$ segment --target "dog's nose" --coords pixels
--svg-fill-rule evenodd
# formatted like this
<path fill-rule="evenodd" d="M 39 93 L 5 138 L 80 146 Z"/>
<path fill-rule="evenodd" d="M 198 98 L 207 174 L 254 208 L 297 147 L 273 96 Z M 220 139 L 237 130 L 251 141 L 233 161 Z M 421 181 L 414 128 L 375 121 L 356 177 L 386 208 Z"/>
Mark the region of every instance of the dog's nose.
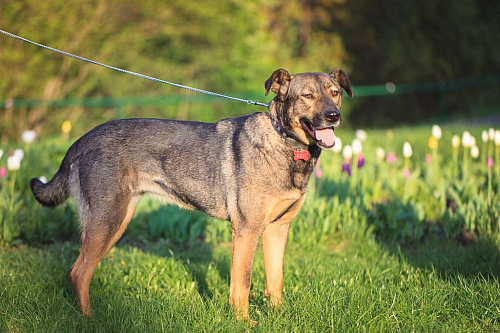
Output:
<path fill-rule="evenodd" d="M 337 110 L 329 110 L 325 112 L 325 117 L 328 121 L 332 122 L 336 122 L 340 120 L 340 112 Z"/>

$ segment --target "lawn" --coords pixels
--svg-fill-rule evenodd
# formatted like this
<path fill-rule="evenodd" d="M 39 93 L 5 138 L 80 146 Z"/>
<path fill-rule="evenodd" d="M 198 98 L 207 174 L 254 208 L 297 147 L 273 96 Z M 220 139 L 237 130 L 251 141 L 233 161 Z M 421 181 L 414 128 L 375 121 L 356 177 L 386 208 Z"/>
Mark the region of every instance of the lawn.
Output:
<path fill-rule="evenodd" d="M 488 166 L 488 156 L 494 157 L 499 148 L 489 141 L 482 145 L 480 128 L 469 129 L 476 140 L 480 156 L 471 157 L 471 147 L 452 147 L 452 134 L 462 135 L 462 127 L 445 127 L 437 149 L 429 140 L 431 129 L 427 126 L 369 132 L 366 141 L 362 140 L 362 154 L 325 152 L 310 184 L 310 192 L 303 208 L 292 224 L 285 259 L 284 302 L 282 309 L 272 310 L 263 295 L 265 284 L 262 254 L 260 248 L 254 261 L 250 302 L 250 317 L 260 323 L 254 328 L 236 320 L 229 305 L 230 223 L 215 220 L 200 213 L 183 211 L 145 197 L 121 242 L 102 260 L 96 270 L 90 292 L 95 319 L 90 320 L 80 315 L 67 278 L 68 271 L 79 250 L 76 216 L 71 201 L 54 210 L 41 208 L 29 193 L 28 182 L 31 177 L 45 175 L 48 179 L 54 173 L 71 141 L 67 137 L 47 138 L 31 144 L 15 144 L 5 147 L 0 166 L 5 165 L 8 149 L 23 148 L 24 154 L 19 171 L 8 171 L 0 180 L 1 209 L 0 290 L 0 330 L 11 332 L 40 331 L 314 331 L 500 331 L 500 228 L 499 175 L 496 164 Z M 339 130 L 338 134 L 345 144 L 352 142 L 355 133 Z M 412 145 L 412 154 L 402 155 L 405 140 Z M 386 156 L 377 158 L 376 148 L 383 148 Z M 351 148 L 358 149 L 353 141 Z"/>

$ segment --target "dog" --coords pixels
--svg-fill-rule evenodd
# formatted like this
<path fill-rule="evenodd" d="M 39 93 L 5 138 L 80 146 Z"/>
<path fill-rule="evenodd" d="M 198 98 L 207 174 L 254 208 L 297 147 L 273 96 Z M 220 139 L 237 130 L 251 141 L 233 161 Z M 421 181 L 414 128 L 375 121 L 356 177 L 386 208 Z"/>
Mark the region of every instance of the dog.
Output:
<path fill-rule="evenodd" d="M 120 238 L 133 216 L 137 204 L 144 194 L 150 194 L 186 209 L 202 211 L 218 219 L 230 221 L 232 230 L 232 262 L 230 274 L 230 302 L 239 318 L 248 320 L 248 300 L 251 281 L 252 263 L 258 240 L 262 235 L 266 281 L 265 295 L 270 298 L 270 306 L 280 306 L 282 299 L 284 253 L 290 223 L 303 205 L 310 176 L 322 150 L 331 150 L 336 142 L 334 128 L 341 125 L 341 102 L 344 89 L 350 98 L 353 94 L 348 76 L 338 67 L 330 73 L 304 73 L 291 75 L 284 69 L 275 70 L 265 84 L 265 96 L 271 91 L 277 95 L 269 102 L 269 111 L 208 123 L 155 119 L 126 119 L 110 121 L 96 127 L 75 142 L 68 150 L 59 169 L 51 181 L 45 184 L 35 177 L 29 183 L 35 198 L 44 206 L 55 207 L 71 196 L 77 206 L 81 231 L 81 251 L 70 271 L 69 278 L 82 313 L 92 317 L 88 287 L 97 264 Z"/>

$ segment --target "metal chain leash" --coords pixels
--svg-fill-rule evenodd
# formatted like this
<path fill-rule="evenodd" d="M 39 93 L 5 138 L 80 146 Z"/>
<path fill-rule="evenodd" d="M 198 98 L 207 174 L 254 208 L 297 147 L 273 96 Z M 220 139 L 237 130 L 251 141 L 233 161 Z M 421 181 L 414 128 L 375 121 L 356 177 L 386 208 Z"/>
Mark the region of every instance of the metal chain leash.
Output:
<path fill-rule="evenodd" d="M 50 47 L 46 46 L 24 38 L 8 32 L 1 30 L 0 29 L 0 33 L 8 36 L 40 47 L 51 51 L 57 53 L 82 61 L 90 63 L 113 70 L 145 79 L 170 85 L 175 87 L 184 89 L 217 97 L 224 98 L 236 101 L 243 102 L 247 104 L 268 107 L 268 104 L 263 103 L 251 100 L 248 100 L 221 94 L 187 86 L 175 83 L 170 82 L 149 76 L 142 74 L 137 73 L 112 66 L 101 63 L 82 57 L 63 51 Z"/>

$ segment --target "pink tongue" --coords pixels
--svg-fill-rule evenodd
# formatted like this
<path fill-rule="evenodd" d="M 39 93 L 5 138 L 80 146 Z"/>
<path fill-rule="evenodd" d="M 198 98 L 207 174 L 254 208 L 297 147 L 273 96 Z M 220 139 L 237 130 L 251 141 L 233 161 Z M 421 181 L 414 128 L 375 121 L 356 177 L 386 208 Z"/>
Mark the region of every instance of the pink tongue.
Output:
<path fill-rule="evenodd" d="M 330 147 L 334 145 L 335 141 L 335 135 L 334 130 L 330 127 L 331 128 L 317 129 L 315 131 L 315 136 L 317 140 L 322 142 L 321 143 L 325 146 Z"/>

